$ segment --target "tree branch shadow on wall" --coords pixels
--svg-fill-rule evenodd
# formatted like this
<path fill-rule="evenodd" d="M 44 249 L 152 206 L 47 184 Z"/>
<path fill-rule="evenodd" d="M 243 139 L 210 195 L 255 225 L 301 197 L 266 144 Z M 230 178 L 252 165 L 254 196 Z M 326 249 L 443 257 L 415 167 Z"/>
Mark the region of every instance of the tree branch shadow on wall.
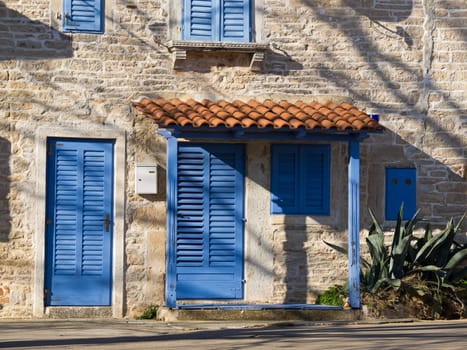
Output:
<path fill-rule="evenodd" d="M 11 229 L 11 216 L 9 204 L 10 182 L 11 170 L 10 172 L 9 160 L 11 152 L 11 143 L 7 139 L 0 137 L 0 242 L 8 242 L 9 236 Z"/>
<path fill-rule="evenodd" d="M 466 173 L 462 176 L 453 171 L 448 165 L 442 163 L 405 140 L 399 135 L 387 129 L 383 135 L 374 135 L 362 143 L 361 155 L 367 165 L 361 168 L 361 185 L 366 188 L 371 195 L 367 197 L 362 194 L 360 200 L 360 230 L 368 229 L 371 224 L 371 220 L 368 209 L 372 209 L 379 220 L 387 230 L 396 224 L 392 221 L 385 221 L 384 213 L 385 207 L 385 171 L 387 167 L 395 166 L 416 169 L 418 181 L 416 185 L 417 189 L 416 208 L 420 210 L 422 220 L 417 227 L 422 228 L 429 222 L 433 229 L 442 229 L 447 224 L 446 216 L 452 216 L 456 223 L 466 211 L 467 195 Z M 274 256 L 283 263 L 284 275 L 274 276 L 285 284 L 285 303 L 309 303 L 310 294 L 316 294 L 320 292 L 310 279 L 314 274 L 313 268 L 320 268 L 313 261 L 311 254 L 316 253 L 310 250 L 310 236 L 304 215 L 301 222 L 298 217 L 291 218 L 285 217 L 282 229 L 285 231 L 285 240 L 281 246 L 284 256 Z M 465 219 L 458 237 L 458 242 L 467 242 L 467 223 Z M 337 234 L 335 243 L 339 245 L 347 244 L 347 234 L 339 239 Z M 442 216 L 429 218 L 433 204 Z M 347 216 L 340 219 L 346 222 L 337 222 L 332 226 L 337 228 L 347 224 Z M 347 200 L 347 192 L 341 194 L 342 198 L 332 198 L 345 204 Z M 322 248 L 323 252 L 330 249 L 322 242 L 317 242 Z M 382 139 L 394 139 L 395 143 L 390 146 Z M 338 263 L 342 260 L 330 260 L 330 263 Z M 366 246 L 361 242 L 364 254 Z M 463 192 L 458 191 L 459 187 L 465 188 Z M 318 223 L 320 217 L 313 217 Z M 347 181 L 346 175 L 341 181 Z M 326 270 L 332 270 L 331 266 Z M 337 265 L 335 271 L 339 270 Z"/>
<path fill-rule="evenodd" d="M 6 6 L 4 2 L 0 1 L 0 17 L 2 21 L 0 24 L 0 32 L 1 36 L 0 45 L 0 60 L 16 60 L 39 59 L 51 59 L 73 57 L 72 42 L 71 38 L 42 22 L 33 20 L 14 10 Z"/>
<path fill-rule="evenodd" d="M 456 169 L 441 162 L 414 145 L 414 140 L 407 141 L 400 135 L 390 130 L 386 130 L 384 134 L 371 136 L 369 140 L 362 143 L 362 156 L 365 160 L 366 168 L 361 170 L 368 188 L 368 192 L 374 195 L 362 199 L 361 216 L 361 229 L 368 228 L 372 222 L 368 212 L 368 208 L 372 209 L 381 222 L 384 222 L 385 196 L 385 172 L 387 167 L 406 168 L 412 168 L 416 170 L 417 177 L 416 190 L 416 208 L 420 210 L 421 221 L 428 222 L 434 228 L 443 228 L 447 221 L 447 217 L 452 217 L 457 220 L 467 211 L 467 178 L 466 167 L 461 165 Z M 387 228 L 393 226 L 394 222 L 386 221 Z M 466 236 L 467 224 L 464 220 L 463 229 Z M 385 139 L 395 140 L 390 146 Z M 438 213 L 436 217 L 431 217 L 432 210 Z M 415 135 L 404 135 L 408 139 Z M 459 192 L 461 188 L 465 189 Z"/>

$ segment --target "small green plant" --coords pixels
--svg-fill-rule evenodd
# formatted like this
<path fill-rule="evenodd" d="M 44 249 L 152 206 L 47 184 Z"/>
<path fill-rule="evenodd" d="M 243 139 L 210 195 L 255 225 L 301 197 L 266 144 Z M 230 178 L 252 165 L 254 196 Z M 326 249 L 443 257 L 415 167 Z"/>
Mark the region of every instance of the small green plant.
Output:
<path fill-rule="evenodd" d="M 156 318 L 158 309 L 159 307 L 158 305 L 150 304 L 152 305 L 148 305 L 144 312 L 139 316 L 136 318 L 140 320 L 145 319 L 152 319 Z"/>
<path fill-rule="evenodd" d="M 334 286 L 328 288 L 324 293 L 319 295 L 316 301 L 316 304 L 327 305 L 339 306 L 343 306 L 344 305 L 344 301 L 347 297 L 347 289 L 342 286 L 338 285 L 334 285 Z"/>

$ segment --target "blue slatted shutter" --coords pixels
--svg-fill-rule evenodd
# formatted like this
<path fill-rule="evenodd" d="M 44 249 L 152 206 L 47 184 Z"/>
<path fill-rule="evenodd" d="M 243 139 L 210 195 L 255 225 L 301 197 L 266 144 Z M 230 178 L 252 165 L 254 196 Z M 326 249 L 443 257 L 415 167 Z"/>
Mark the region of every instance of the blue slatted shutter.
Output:
<path fill-rule="evenodd" d="M 216 0 L 184 0 L 183 23 L 184 30 L 183 31 L 183 39 L 187 40 L 202 41 L 217 41 L 219 36 L 217 23 L 219 20 L 218 7 L 216 7 Z"/>
<path fill-rule="evenodd" d="M 303 145 L 300 149 L 301 168 L 302 167 L 300 186 L 301 200 L 300 205 L 304 213 L 308 213 L 318 215 L 329 215 L 330 173 L 330 150 L 328 145 Z"/>
<path fill-rule="evenodd" d="M 251 9 L 250 0 L 184 0 L 183 15 L 183 40 L 206 41 L 223 41 L 246 42 L 250 41 L 250 37 Z"/>
<path fill-rule="evenodd" d="M 80 195 L 80 183 L 78 173 L 80 165 L 78 150 L 74 149 L 67 149 L 65 150 L 57 150 L 56 155 L 56 180 L 55 178 L 56 194 L 55 201 L 56 203 L 54 219 L 55 229 L 53 269 L 53 274 L 64 275 L 72 275 L 79 272 L 80 267 L 78 263 L 79 261 L 78 250 L 80 225 L 79 214 L 75 209 L 75 204 Z M 48 216 L 53 218 L 53 213 Z"/>
<path fill-rule="evenodd" d="M 71 140 L 54 140 L 49 142 L 47 198 L 47 267 L 46 288 L 50 290 L 48 305 L 110 305 L 111 289 L 111 239 L 112 193 L 113 143 L 109 142 L 91 142 Z"/>
<path fill-rule="evenodd" d="M 271 159 L 271 214 L 320 215 L 329 215 L 330 176 L 330 149 L 328 145 L 273 145 Z"/>
<path fill-rule="evenodd" d="M 221 41 L 247 42 L 250 41 L 250 22 L 251 24 L 250 16 L 251 12 L 249 0 L 222 0 L 221 25 Z"/>
<path fill-rule="evenodd" d="M 103 30 L 103 0 L 64 0 L 63 5 L 63 30 L 66 32 L 88 32 L 101 33 Z"/>
<path fill-rule="evenodd" d="M 176 254 L 177 283 L 176 290 L 177 299 L 233 299 L 242 297 L 243 259 L 243 151 L 242 145 L 206 145 L 202 146 L 190 145 L 180 145 L 178 159 L 177 221 Z"/>
<path fill-rule="evenodd" d="M 298 198 L 299 184 L 296 180 L 299 173 L 298 160 L 298 156 L 296 146 L 290 145 L 284 145 L 280 147 L 273 146 L 273 152 L 271 176 L 272 176 L 272 213 L 278 213 L 282 211 L 286 212 L 298 207 L 299 203 Z"/>

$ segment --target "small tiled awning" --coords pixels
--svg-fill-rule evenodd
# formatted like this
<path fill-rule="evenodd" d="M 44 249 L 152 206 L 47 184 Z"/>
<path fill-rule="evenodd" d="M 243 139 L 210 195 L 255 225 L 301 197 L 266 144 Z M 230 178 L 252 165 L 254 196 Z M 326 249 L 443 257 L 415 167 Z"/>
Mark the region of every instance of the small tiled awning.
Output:
<path fill-rule="evenodd" d="M 241 128 L 245 129 L 251 128 L 281 130 L 302 129 L 306 131 L 369 132 L 381 131 L 383 127 L 375 120 L 351 104 L 344 102 L 339 104 L 333 103 L 320 104 L 316 102 L 306 103 L 300 101 L 293 103 L 284 100 L 277 102 L 268 99 L 262 102 L 252 99 L 247 102 L 236 100 L 230 102 L 222 100 L 216 102 L 206 99 L 199 101 L 191 99 L 184 101 L 177 99 L 156 99 L 143 98 L 132 102 L 135 108 L 151 119 L 161 128 L 181 127 L 198 128 Z"/>

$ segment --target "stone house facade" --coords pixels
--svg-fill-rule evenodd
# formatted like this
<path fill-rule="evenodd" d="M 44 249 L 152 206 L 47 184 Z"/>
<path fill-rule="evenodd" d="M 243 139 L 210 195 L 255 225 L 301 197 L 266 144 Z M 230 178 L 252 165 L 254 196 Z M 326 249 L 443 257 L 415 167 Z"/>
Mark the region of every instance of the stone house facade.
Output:
<path fill-rule="evenodd" d="M 362 238 L 369 223 L 368 207 L 390 227 L 394 208 L 400 198 L 419 209 L 426 220 L 440 224 L 467 211 L 466 136 L 467 13 L 464 1 L 420 0 L 304 0 L 200 1 L 192 7 L 215 4 L 247 6 L 239 43 L 220 28 L 211 39 L 198 39 L 195 29 L 187 33 L 188 24 L 197 22 L 185 15 L 191 1 L 147 0 L 93 0 L 95 21 L 78 27 L 67 5 L 81 6 L 80 0 L 0 0 L 0 317 L 42 317 L 85 311 L 97 316 L 130 317 L 140 314 L 149 304 L 165 305 L 167 296 L 167 176 L 167 142 L 150 119 L 133 107 L 142 97 L 187 100 L 257 100 L 349 103 L 364 112 L 378 115 L 385 132 L 372 134 L 360 144 L 359 186 L 360 226 Z M 322 240 L 345 243 L 348 235 L 347 143 L 336 140 L 282 141 L 278 144 L 329 145 L 329 213 L 325 215 L 290 215 L 271 212 L 271 175 L 274 140 L 253 139 L 233 142 L 244 146 L 244 202 L 245 216 L 242 256 L 242 295 L 229 303 L 313 303 L 318 293 L 333 284 L 347 280 L 347 259 L 335 254 Z M 96 213 L 91 203 L 89 217 L 102 222 L 108 251 L 103 263 L 109 268 L 107 293 L 91 294 L 101 281 L 71 282 L 65 278 L 52 287 L 63 288 L 71 301 L 55 299 L 49 289 L 54 269 L 66 270 L 69 260 L 59 258 L 68 247 L 51 255 L 50 225 L 68 226 L 68 202 L 62 207 L 64 222 L 55 225 L 48 212 L 62 199 L 51 200 L 51 187 L 68 184 L 69 153 L 59 150 L 64 145 L 89 156 L 91 171 L 100 154 L 110 155 L 110 164 L 102 163 L 103 174 L 88 176 L 108 179 L 110 210 Z M 157 191 L 136 192 L 139 166 L 155 166 Z M 221 144 L 233 141 L 216 138 L 197 142 Z M 71 238 L 55 236 L 54 241 L 68 244 Z M 93 247 L 87 254 L 87 262 L 95 263 Z M 88 241 L 96 242 L 91 221 Z M 201 302 L 217 303 L 217 298 L 198 298 Z M 396 186 L 399 180 L 410 187 L 404 190 Z M 89 276 L 93 274 L 98 262 L 89 266 Z M 63 154 L 65 168 L 58 167 Z M 91 301 L 104 295 L 105 301 Z M 93 149 L 84 147 L 92 141 Z"/>

